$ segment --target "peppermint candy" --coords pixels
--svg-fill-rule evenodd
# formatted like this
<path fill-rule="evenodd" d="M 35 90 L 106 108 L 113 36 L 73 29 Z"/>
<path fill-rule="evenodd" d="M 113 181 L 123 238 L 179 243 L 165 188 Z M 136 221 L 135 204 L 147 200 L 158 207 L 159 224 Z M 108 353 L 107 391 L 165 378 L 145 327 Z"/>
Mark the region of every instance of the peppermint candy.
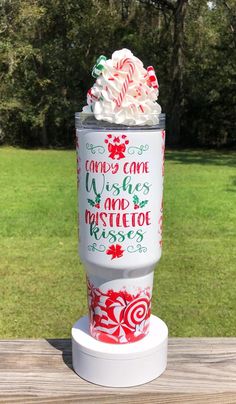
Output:
<path fill-rule="evenodd" d="M 92 76 L 95 78 L 97 78 L 101 73 L 105 66 L 105 63 L 107 59 L 105 56 L 101 55 L 97 60 L 95 65 L 94 66 L 92 70 Z"/>
<path fill-rule="evenodd" d="M 88 297 L 90 316 L 90 332 L 93 337 L 103 342 L 115 343 L 119 344 L 137 341 L 142 338 L 147 334 L 149 326 L 149 321 L 151 313 L 151 295 L 148 287 L 136 293 L 132 294 L 123 288 L 122 290 L 114 291 L 111 289 L 106 292 L 94 286 L 87 279 L 88 285 Z"/>
<path fill-rule="evenodd" d="M 149 80 L 151 84 L 151 85 L 154 89 L 158 90 L 159 87 L 157 79 L 154 68 L 152 66 L 148 66 L 150 67 L 147 67 L 147 69 Z"/>

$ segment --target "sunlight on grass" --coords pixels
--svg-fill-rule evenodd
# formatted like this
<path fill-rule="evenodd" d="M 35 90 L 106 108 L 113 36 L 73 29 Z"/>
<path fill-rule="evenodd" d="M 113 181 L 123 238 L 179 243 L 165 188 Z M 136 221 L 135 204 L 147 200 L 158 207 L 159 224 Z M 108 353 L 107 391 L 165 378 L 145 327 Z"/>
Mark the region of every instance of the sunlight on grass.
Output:
<path fill-rule="evenodd" d="M 0 288 L 1 292 L 0 309 L 0 337 L 41 337 L 52 338 L 69 337 L 72 324 L 83 314 L 87 312 L 86 290 L 84 275 L 77 253 L 77 230 L 76 173 L 75 153 L 71 151 L 20 150 L 12 148 L 1 148 L 0 153 L 0 275 Z M 233 280 L 235 276 L 236 240 L 235 228 L 236 218 L 236 200 L 235 154 L 204 151 L 167 151 L 166 156 L 164 203 L 164 241 L 163 256 L 156 271 L 153 300 L 153 312 L 167 322 L 171 336 L 235 336 L 236 285 Z"/>

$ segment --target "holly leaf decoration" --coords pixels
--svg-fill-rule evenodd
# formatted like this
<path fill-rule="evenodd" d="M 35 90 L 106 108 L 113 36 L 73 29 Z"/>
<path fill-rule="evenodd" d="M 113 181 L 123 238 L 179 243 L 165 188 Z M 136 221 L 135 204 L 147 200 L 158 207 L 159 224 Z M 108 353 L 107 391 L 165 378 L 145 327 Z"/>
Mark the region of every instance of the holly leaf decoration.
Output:
<path fill-rule="evenodd" d="M 148 202 L 148 200 L 143 200 L 145 201 L 141 201 L 139 205 L 140 207 L 141 208 L 145 206 Z"/>
<path fill-rule="evenodd" d="M 95 203 L 100 203 L 101 199 L 101 195 L 99 194 L 98 193 L 95 199 Z"/>
<path fill-rule="evenodd" d="M 137 195 L 134 195 L 133 198 L 133 203 L 138 205 L 139 203 L 139 199 Z"/>
<path fill-rule="evenodd" d="M 91 199 L 87 199 L 90 206 L 94 207 L 95 206 L 95 202 Z"/>
<path fill-rule="evenodd" d="M 107 248 L 106 253 L 107 255 L 111 255 L 111 259 L 118 258 L 122 257 L 124 252 L 124 250 L 123 250 L 121 245 L 117 244 L 114 244 Z"/>

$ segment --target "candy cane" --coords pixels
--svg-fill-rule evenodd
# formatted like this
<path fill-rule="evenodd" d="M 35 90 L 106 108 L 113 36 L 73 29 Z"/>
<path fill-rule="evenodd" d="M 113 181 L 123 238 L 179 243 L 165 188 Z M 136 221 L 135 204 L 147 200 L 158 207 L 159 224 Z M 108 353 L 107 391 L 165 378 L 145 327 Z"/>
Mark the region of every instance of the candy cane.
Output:
<path fill-rule="evenodd" d="M 120 92 L 117 99 L 115 100 L 117 107 L 120 107 L 127 91 L 130 83 L 132 82 L 132 77 L 134 73 L 135 69 L 135 66 L 133 62 L 130 58 L 126 58 L 121 61 L 120 65 L 117 66 L 121 71 L 125 65 L 129 65 L 129 69 L 126 77 L 123 84 Z"/>
<path fill-rule="evenodd" d="M 154 89 L 158 89 L 159 88 L 157 79 L 154 68 L 152 66 L 148 66 L 150 67 L 147 67 L 148 75 L 151 85 Z"/>

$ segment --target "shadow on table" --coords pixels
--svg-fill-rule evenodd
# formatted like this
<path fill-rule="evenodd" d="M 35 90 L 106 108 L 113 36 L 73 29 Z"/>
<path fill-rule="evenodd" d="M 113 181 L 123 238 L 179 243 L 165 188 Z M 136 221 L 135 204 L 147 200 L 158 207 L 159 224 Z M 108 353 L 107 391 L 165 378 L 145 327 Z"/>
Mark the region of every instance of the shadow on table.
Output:
<path fill-rule="evenodd" d="M 236 152 L 230 152 L 224 151 L 220 152 L 212 150 L 167 150 L 165 153 L 165 159 L 168 161 L 173 161 L 180 164 L 195 164 L 208 165 L 225 166 L 236 167 Z"/>
<path fill-rule="evenodd" d="M 49 344 L 58 350 L 60 350 L 62 353 L 62 357 L 65 364 L 72 370 L 73 370 L 72 363 L 72 350 L 71 339 L 46 339 Z"/>

